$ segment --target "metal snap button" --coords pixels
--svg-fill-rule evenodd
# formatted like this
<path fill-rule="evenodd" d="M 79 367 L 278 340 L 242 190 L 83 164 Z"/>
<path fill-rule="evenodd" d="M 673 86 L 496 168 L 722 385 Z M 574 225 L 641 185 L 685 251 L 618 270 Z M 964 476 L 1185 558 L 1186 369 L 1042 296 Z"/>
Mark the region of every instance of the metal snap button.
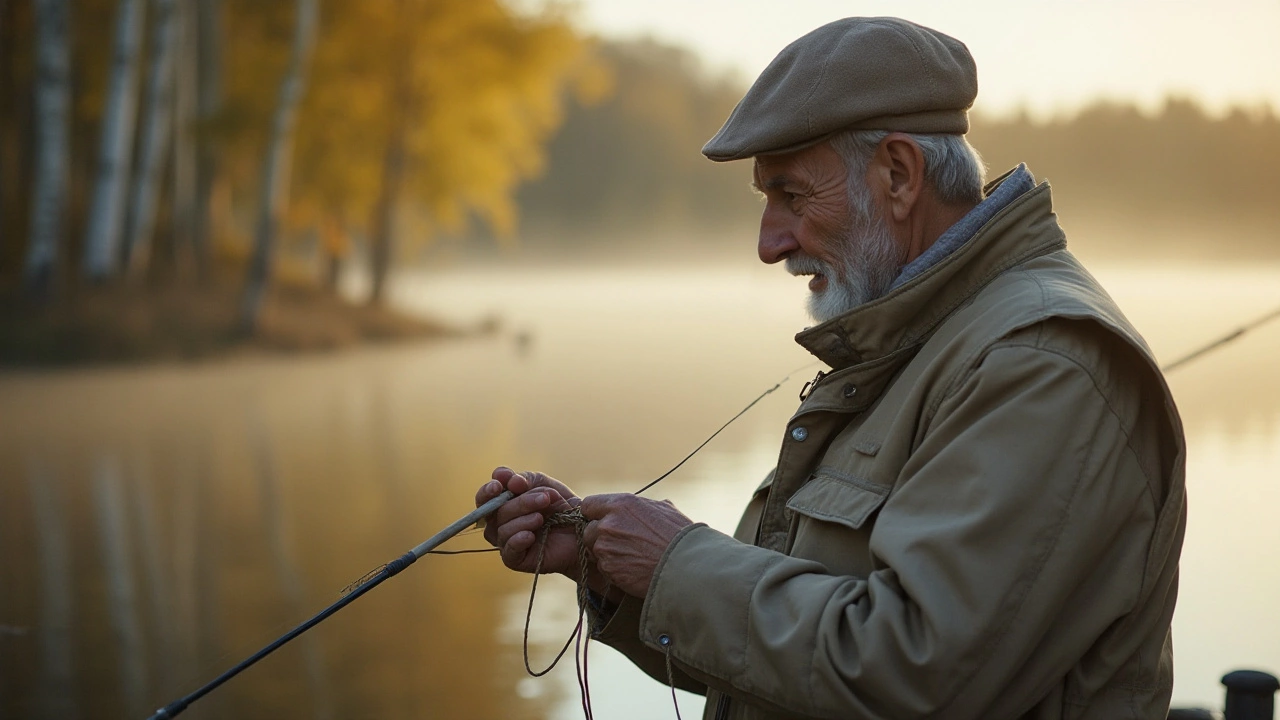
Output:
<path fill-rule="evenodd" d="M 793 428 L 790 434 L 793 439 L 798 442 L 804 442 L 808 436 L 808 432 L 806 428 L 798 426 L 798 427 Z"/>
<path fill-rule="evenodd" d="M 671 643 L 671 638 L 665 634 L 661 634 L 658 639 L 659 644 L 663 646 L 669 646 Z"/>
<path fill-rule="evenodd" d="M 851 383 L 847 383 L 843 388 L 842 393 L 844 398 L 850 398 L 854 396 L 857 392 L 857 388 Z"/>

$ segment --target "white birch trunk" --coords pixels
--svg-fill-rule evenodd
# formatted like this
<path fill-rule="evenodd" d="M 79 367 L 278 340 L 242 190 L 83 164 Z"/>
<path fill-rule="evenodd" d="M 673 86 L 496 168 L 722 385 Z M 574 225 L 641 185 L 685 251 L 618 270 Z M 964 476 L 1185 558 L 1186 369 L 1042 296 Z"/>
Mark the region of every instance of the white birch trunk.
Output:
<path fill-rule="evenodd" d="M 169 144 L 171 121 L 173 79 L 174 11 L 175 0 L 153 0 L 153 31 L 145 101 L 141 118 L 136 178 L 133 184 L 125 235 L 124 261 L 126 274 L 136 277 L 144 273 L 148 267 L 160 193 L 160 180 Z"/>
<path fill-rule="evenodd" d="M 256 330 L 262 303 L 270 277 L 276 236 L 288 193 L 294 130 L 298 105 L 304 92 L 308 66 L 316 32 L 318 10 L 316 0 L 297 0 L 294 37 L 290 63 L 281 85 L 264 167 L 258 219 L 255 231 L 254 250 L 248 273 L 241 309 L 241 328 L 250 334 Z"/>
<path fill-rule="evenodd" d="M 29 290 L 36 295 L 47 295 L 51 290 L 59 248 L 64 230 L 69 192 L 70 53 L 69 0 L 34 0 L 36 61 L 34 89 L 35 111 L 35 153 L 29 242 L 24 275 Z"/>
<path fill-rule="evenodd" d="M 101 281 L 115 275 L 124 215 L 125 202 L 136 123 L 137 88 L 144 10 L 143 0 L 118 0 L 112 65 L 109 71 L 107 95 L 101 124 L 102 130 L 96 180 L 87 221 L 82 266 L 83 275 L 91 279 Z"/>
<path fill-rule="evenodd" d="M 113 457 L 100 456 L 95 459 L 94 476 L 94 498 L 98 519 L 103 566 L 108 590 L 108 613 L 115 637 L 121 686 L 125 712 L 131 717 L 141 717 L 146 709 L 148 682 L 145 644 L 139 619 L 130 528 L 118 464 Z"/>
<path fill-rule="evenodd" d="M 40 568 L 39 591 L 39 646 L 41 718 L 70 718 L 79 717 L 73 655 L 74 604 L 75 593 L 69 536 L 70 530 L 54 474 L 45 463 L 35 457 L 27 460 L 27 479 L 33 507 L 33 517 L 36 533 L 36 553 Z"/>

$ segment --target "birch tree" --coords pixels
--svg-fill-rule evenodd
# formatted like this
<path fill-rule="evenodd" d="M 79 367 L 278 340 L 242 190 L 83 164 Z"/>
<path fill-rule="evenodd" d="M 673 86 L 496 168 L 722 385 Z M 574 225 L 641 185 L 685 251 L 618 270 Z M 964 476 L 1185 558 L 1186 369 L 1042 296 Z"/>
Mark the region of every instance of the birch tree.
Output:
<path fill-rule="evenodd" d="M 61 244 L 68 201 L 70 152 L 69 141 L 71 78 L 68 0 L 35 0 L 36 73 L 35 78 L 35 153 L 29 241 L 24 273 L 28 291 L 36 296 L 46 296 L 51 293 L 59 248 Z"/>
<path fill-rule="evenodd" d="M 159 201 L 161 175 L 169 146 L 171 120 L 173 79 L 172 62 L 175 28 L 175 0 L 152 0 L 153 30 L 145 100 L 139 133 L 139 147 L 136 178 L 133 184 L 125 235 L 124 260 L 126 273 L 134 277 L 142 275 L 148 266 Z"/>
<path fill-rule="evenodd" d="M 407 126 L 417 102 L 412 81 L 412 46 L 407 22 L 393 27 L 391 41 L 391 55 L 392 61 L 390 117 L 383 160 L 380 188 L 370 224 L 371 286 L 369 304 L 380 305 L 384 302 L 386 281 L 392 260 L 395 213 L 397 202 L 401 195 L 406 162 L 406 140 Z M 397 10 L 404 15 L 404 0 L 400 0 Z"/>
<path fill-rule="evenodd" d="M 498 0 L 437 0 L 429 3 L 400 0 L 370 0 L 358 4 L 333 0 L 326 4 L 327 21 L 316 47 L 315 88 L 305 99 L 299 128 L 295 217 L 300 224 L 322 226 L 335 218 L 368 235 L 371 272 L 370 303 L 384 302 L 389 274 L 406 236 L 423 239 L 440 230 L 461 230 L 472 216 L 509 235 L 516 221 L 512 194 L 520 181 L 540 171 L 544 140 L 559 123 L 567 89 L 586 97 L 601 89 L 603 72 L 590 53 L 590 46 L 555 9 L 518 13 Z"/>
<path fill-rule="evenodd" d="M 257 223 L 255 229 L 254 246 L 241 305 L 240 322 L 242 330 L 248 333 L 256 331 L 267 286 L 270 280 L 274 250 L 281 217 L 288 196 L 289 176 L 297 109 L 305 88 L 308 65 L 315 40 L 318 10 L 316 0 L 297 0 L 291 57 L 279 90 L 279 97 L 273 119 L 264 162 Z"/>
<path fill-rule="evenodd" d="M 96 178 L 86 226 L 82 271 L 85 276 L 93 280 L 104 280 L 115 274 L 124 217 L 125 201 L 135 129 L 138 73 L 144 10 L 143 0 L 118 0 L 112 63 L 109 70 L 107 93 L 101 124 L 102 129 Z"/>

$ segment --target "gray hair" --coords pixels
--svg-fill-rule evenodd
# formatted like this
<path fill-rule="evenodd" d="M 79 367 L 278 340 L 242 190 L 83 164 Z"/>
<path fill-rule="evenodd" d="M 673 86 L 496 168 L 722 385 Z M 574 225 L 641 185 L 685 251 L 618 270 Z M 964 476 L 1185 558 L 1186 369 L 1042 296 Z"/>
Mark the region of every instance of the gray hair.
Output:
<path fill-rule="evenodd" d="M 960 134 L 907 134 L 921 149 L 925 163 L 925 177 L 944 204 L 975 204 L 982 201 L 986 168 L 977 150 L 970 145 L 965 136 Z M 880 143 L 891 132 L 882 130 L 848 130 L 836 134 L 830 141 L 833 148 L 844 160 L 849 176 L 850 188 L 861 187 L 870 161 Z"/>

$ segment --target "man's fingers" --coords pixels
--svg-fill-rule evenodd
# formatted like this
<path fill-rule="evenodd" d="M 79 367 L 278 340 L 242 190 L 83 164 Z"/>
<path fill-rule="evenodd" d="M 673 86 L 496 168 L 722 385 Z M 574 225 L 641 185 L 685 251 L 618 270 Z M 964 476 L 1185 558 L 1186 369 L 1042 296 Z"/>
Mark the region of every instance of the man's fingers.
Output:
<path fill-rule="evenodd" d="M 597 520 L 601 519 L 611 511 L 613 505 L 620 498 L 629 495 L 625 493 L 612 493 L 608 494 L 593 495 L 584 498 L 579 507 L 584 517 L 590 520 Z"/>
<path fill-rule="evenodd" d="M 541 512 L 549 507 L 553 500 L 548 490 L 521 494 L 501 505 L 491 518 L 491 523 L 500 526 L 518 517 Z"/>
<path fill-rule="evenodd" d="M 505 487 L 495 479 L 479 487 L 475 499 L 476 507 L 479 507 L 493 498 L 501 494 Z"/>
<path fill-rule="evenodd" d="M 585 527 L 583 533 L 583 542 L 589 550 L 594 548 L 600 532 L 599 521 L 590 521 Z"/>
<path fill-rule="evenodd" d="M 543 515 L 534 513 L 513 519 L 499 526 L 497 534 L 498 542 L 502 545 L 506 545 L 513 536 L 521 532 L 538 530 L 543 524 Z"/>
<path fill-rule="evenodd" d="M 524 561 L 529 551 L 536 541 L 536 534 L 529 531 L 523 531 L 515 534 L 501 547 L 500 555 L 507 566 L 513 568 L 518 568 Z"/>
<path fill-rule="evenodd" d="M 525 474 L 513 472 L 506 483 L 508 489 L 518 495 L 525 493 L 533 487 L 528 478 Z"/>
<path fill-rule="evenodd" d="M 492 546 L 501 547 L 513 533 L 521 530 L 536 529 L 541 526 L 543 516 L 548 512 L 568 511 L 572 506 L 556 492 L 548 488 L 535 488 L 534 490 L 518 496 L 500 506 L 485 525 L 485 538 Z M 513 523 L 512 528 L 506 528 Z"/>

